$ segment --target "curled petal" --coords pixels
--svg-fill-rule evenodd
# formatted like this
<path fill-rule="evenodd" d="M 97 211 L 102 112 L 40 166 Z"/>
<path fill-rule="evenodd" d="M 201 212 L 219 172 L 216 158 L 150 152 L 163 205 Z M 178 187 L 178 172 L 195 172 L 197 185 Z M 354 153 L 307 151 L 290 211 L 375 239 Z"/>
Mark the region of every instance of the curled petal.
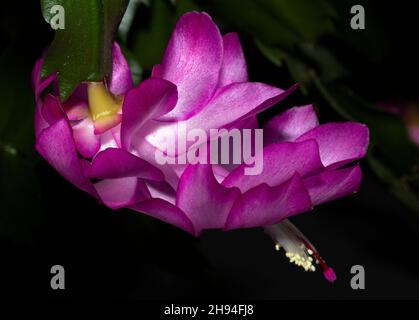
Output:
<path fill-rule="evenodd" d="M 270 186 L 275 186 L 283 183 L 292 177 L 296 173 L 303 177 L 317 173 L 323 170 L 323 166 L 320 160 L 319 152 L 317 143 L 313 140 L 309 140 L 301 143 L 292 143 L 288 142 L 273 144 L 264 148 L 262 152 L 258 153 L 255 158 L 255 164 L 262 164 L 262 173 L 255 175 L 246 175 L 246 169 L 250 165 L 243 164 L 233 171 L 230 174 L 223 182 L 223 185 L 229 187 L 238 186 L 243 193 L 260 184 L 266 183 Z"/>
<path fill-rule="evenodd" d="M 362 173 L 359 165 L 348 168 L 330 171 L 326 171 L 320 174 L 305 179 L 304 182 L 309 192 L 313 205 L 317 205 L 337 199 L 354 193 L 358 190 L 362 179 Z"/>
<path fill-rule="evenodd" d="M 152 198 L 156 198 L 164 200 L 174 205 L 176 204 L 176 193 L 175 189 L 171 187 L 169 183 L 165 181 L 153 181 L 149 180 L 145 182 L 150 192 Z"/>
<path fill-rule="evenodd" d="M 221 70 L 219 82 L 218 86 L 221 87 L 228 85 L 232 83 L 241 82 L 247 82 L 248 80 L 247 66 L 243 51 L 240 42 L 238 35 L 235 33 L 230 33 L 223 36 L 224 51 L 223 62 Z"/>
<path fill-rule="evenodd" d="M 55 73 L 48 76 L 44 78 L 41 77 L 41 72 L 44 61 L 44 57 L 36 61 L 34 68 L 32 72 L 32 83 L 33 89 L 35 93 L 35 100 L 38 101 L 40 97 L 42 92 L 51 84 L 55 81 L 56 81 L 56 75 Z"/>
<path fill-rule="evenodd" d="M 84 119 L 90 116 L 89 107 L 87 102 L 83 100 L 76 99 L 71 96 L 64 104 L 63 106 L 69 120 L 72 121 L 79 121 Z"/>
<path fill-rule="evenodd" d="M 118 209 L 130 206 L 150 198 L 150 195 L 147 188 L 145 184 L 142 180 L 135 177 L 125 177 L 127 178 L 111 179 L 107 179 L 99 182 L 94 185 L 100 197 L 104 204 L 110 208 L 114 209 Z"/>
<path fill-rule="evenodd" d="M 44 99 L 42 106 L 42 114 L 44 119 L 51 125 L 64 118 L 66 116 L 65 115 L 60 102 L 58 98 L 50 94 L 47 94 Z"/>
<path fill-rule="evenodd" d="M 100 136 L 95 134 L 95 128 L 93 123 L 89 116 L 83 120 L 72 126 L 73 136 L 75 141 L 78 152 L 85 158 L 91 158 L 99 151 L 100 147 Z"/>
<path fill-rule="evenodd" d="M 110 148 L 101 152 L 94 158 L 90 172 L 90 177 L 97 179 L 112 179 L 128 177 L 136 177 L 146 179 L 161 181 L 164 177 L 161 171 L 146 161 L 131 154 L 123 149 Z"/>
<path fill-rule="evenodd" d="M 349 122 L 344 123 L 330 123 L 318 126 L 297 139 L 297 142 L 305 141 L 311 139 L 315 139 L 319 145 L 320 155 L 322 162 L 325 167 L 334 168 L 339 167 L 351 162 L 358 160 L 366 155 L 369 142 L 369 129 L 364 125 L 359 123 Z"/>
<path fill-rule="evenodd" d="M 163 123 L 156 121 L 150 122 L 144 130 L 143 134 L 148 142 L 154 146 L 172 157 L 178 155 L 172 150 L 167 150 L 168 141 L 169 139 L 178 137 L 178 126 L 184 126 L 187 131 L 194 129 L 198 129 L 205 130 L 209 136 L 209 130 L 234 127 L 245 119 L 254 117 L 254 110 L 267 105 L 268 102 L 275 102 L 282 97 L 286 96 L 283 90 L 267 85 L 260 83 L 235 83 L 219 89 L 212 100 L 206 106 L 201 112 L 184 121 Z"/>
<path fill-rule="evenodd" d="M 49 123 L 45 120 L 42 114 L 42 110 L 43 102 L 40 100 L 39 99 L 36 103 L 36 107 L 34 119 L 35 135 L 36 139 L 38 139 L 43 130 L 49 127 Z"/>
<path fill-rule="evenodd" d="M 304 185 L 303 181 L 299 175 L 295 174 L 290 180 L 276 187 L 270 187 L 266 184 L 261 184 L 256 187 L 251 189 L 245 193 L 235 202 L 226 222 L 225 229 L 228 230 L 239 228 L 248 228 L 275 224 L 293 215 L 307 211 L 311 209 L 311 204 L 310 197 Z"/>
<path fill-rule="evenodd" d="M 119 45 L 114 41 L 113 48 L 113 59 L 112 74 L 109 88 L 112 93 L 117 96 L 125 94 L 128 90 L 132 88 L 133 83 L 129 66 L 123 54 Z"/>
<path fill-rule="evenodd" d="M 193 225 L 189 218 L 185 214 L 182 210 L 170 203 L 161 199 L 149 199 L 136 204 L 130 208 L 143 213 L 175 226 L 191 234 L 196 235 Z"/>
<path fill-rule="evenodd" d="M 264 140 L 266 145 L 277 142 L 289 141 L 293 141 L 305 133 L 317 127 L 319 124 L 316 114 L 312 105 L 307 105 L 309 106 L 295 107 L 290 109 L 280 114 L 269 121 L 264 127 Z"/>
<path fill-rule="evenodd" d="M 180 179 L 177 194 L 177 199 L 176 203 L 179 208 L 182 209 L 192 222 L 197 233 L 204 229 L 223 228 L 228 214 L 234 202 L 240 195 L 240 191 L 236 188 L 226 188 L 218 183 L 214 176 L 211 165 L 199 165 L 191 165 L 187 167 Z"/>
<path fill-rule="evenodd" d="M 42 132 L 37 140 L 36 147 L 39 153 L 64 177 L 79 188 L 95 196 L 97 195 L 90 181 L 83 175 L 83 171 L 77 154 L 75 144 L 73 139 L 71 127 L 66 119 L 61 119 L 53 125 Z"/>
<path fill-rule="evenodd" d="M 282 95 L 284 91 L 278 88 L 261 83 L 252 83 L 235 83 L 219 89 L 212 99 L 202 111 L 187 121 L 188 127 L 195 128 L 209 129 L 214 128 L 222 128 L 228 125 L 232 125 L 236 122 L 256 114 L 255 111 L 266 105 L 267 102 Z"/>
<path fill-rule="evenodd" d="M 212 20 L 210 16 L 205 13 L 191 12 L 182 16 L 179 20 L 172 35 L 162 62 L 157 73 L 161 77 L 172 82 L 177 86 L 179 93 L 179 99 L 175 108 L 169 113 L 165 115 L 162 119 L 167 120 L 182 120 L 187 118 L 199 111 L 212 96 L 216 88 L 222 63 L 223 51 L 223 47 L 222 38 L 218 28 Z"/>
<path fill-rule="evenodd" d="M 131 146 L 131 142 L 133 137 L 142 127 L 148 121 L 159 117 L 173 109 L 176 104 L 177 98 L 177 91 L 176 86 L 165 80 L 156 78 L 152 78 L 143 82 L 137 87 L 129 91 L 125 97 L 122 109 L 123 109 L 121 132 L 121 142 L 123 147 L 128 151 Z"/>

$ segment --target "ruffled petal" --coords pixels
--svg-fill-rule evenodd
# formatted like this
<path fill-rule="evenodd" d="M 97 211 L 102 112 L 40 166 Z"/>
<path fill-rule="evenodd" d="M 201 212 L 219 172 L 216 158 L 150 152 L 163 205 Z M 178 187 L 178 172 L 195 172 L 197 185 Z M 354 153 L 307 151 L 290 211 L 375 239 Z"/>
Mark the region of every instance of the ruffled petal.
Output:
<path fill-rule="evenodd" d="M 248 80 L 247 65 L 238 35 L 235 33 L 230 33 L 223 36 L 224 51 L 223 62 L 221 70 L 219 82 L 218 86 L 221 87 L 234 83 L 243 82 L 247 82 Z"/>
<path fill-rule="evenodd" d="M 40 135 L 36 143 L 36 147 L 39 153 L 64 177 L 79 188 L 95 196 L 97 195 L 90 181 L 83 175 L 83 171 L 77 155 L 75 144 L 73 139 L 71 127 L 66 119 L 61 119 L 50 127 L 45 129 Z"/>
<path fill-rule="evenodd" d="M 260 184 L 265 183 L 271 186 L 276 186 L 281 184 L 290 179 L 296 173 L 303 177 L 321 172 L 324 168 L 321 162 L 319 153 L 318 146 L 315 140 L 310 140 L 300 143 L 292 143 L 288 142 L 273 144 L 266 147 L 255 156 L 255 163 L 262 166 L 261 174 L 253 175 L 246 175 L 246 171 L 250 165 L 243 164 L 229 174 L 222 184 L 227 187 L 238 186 L 243 193 Z"/>
<path fill-rule="evenodd" d="M 293 141 L 302 135 L 318 126 L 319 124 L 317 116 L 312 105 L 300 107 L 295 107 L 288 110 L 271 119 L 264 127 L 264 141 L 265 145 L 278 142 L 289 141 Z"/>
<path fill-rule="evenodd" d="M 221 35 L 218 28 L 212 20 L 210 16 L 205 13 L 191 12 L 182 16 L 179 20 L 170 40 L 162 63 L 159 67 L 157 73 L 163 78 L 172 82 L 178 87 L 179 97 L 176 107 L 162 118 L 166 120 L 181 120 L 189 117 L 199 111 L 212 96 L 216 88 L 222 63 L 223 51 L 223 44 Z"/>
<path fill-rule="evenodd" d="M 165 181 L 153 181 L 149 180 L 145 182 L 150 192 L 152 198 L 158 198 L 166 201 L 174 205 L 176 204 L 176 193 L 175 189 L 170 186 L 170 184 Z"/>
<path fill-rule="evenodd" d="M 230 163 L 226 164 L 221 164 L 224 168 L 231 172 L 247 159 L 244 159 L 245 153 L 243 148 L 248 148 L 248 151 L 253 155 L 256 151 L 256 144 L 254 130 L 259 129 L 258 121 L 256 115 L 251 117 L 247 118 L 240 121 L 236 122 L 232 128 L 229 128 L 229 130 L 235 129 L 239 129 L 241 133 L 241 137 L 243 140 L 245 135 L 244 133 L 244 129 L 250 129 L 252 134 L 251 135 L 252 137 L 249 144 L 245 144 L 242 139 L 242 148 L 240 156 L 241 161 L 239 163 L 234 161 L 234 157 L 239 155 L 234 152 L 235 150 L 234 143 L 229 143 L 229 155 Z M 221 153 L 218 157 L 218 163 L 222 163 Z M 221 144 L 224 139 L 230 139 L 226 136 L 221 138 Z M 263 139 L 265 139 L 264 132 L 263 133 Z M 210 151 L 207 153 L 210 154 Z"/>
<path fill-rule="evenodd" d="M 34 118 L 35 138 L 38 139 L 43 130 L 49 127 L 50 126 L 49 124 L 44 118 L 42 114 L 42 110 L 43 102 L 40 100 L 39 99 L 36 103 L 36 108 Z"/>
<path fill-rule="evenodd" d="M 90 177 L 97 179 L 112 179 L 128 177 L 136 177 L 145 179 L 161 181 L 164 177 L 161 171 L 146 161 L 133 155 L 130 153 L 122 149 L 109 148 L 101 152 L 94 158 L 90 172 Z"/>
<path fill-rule="evenodd" d="M 99 182 L 94 185 L 96 190 L 104 204 L 110 208 L 114 209 L 118 209 L 131 206 L 139 202 L 151 198 L 147 188 L 145 184 L 142 180 L 135 177 L 125 177 L 127 178 L 111 179 L 107 179 Z"/>
<path fill-rule="evenodd" d="M 240 191 L 236 188 L 228 188 L 224 187 L 218 183 L 214 176 L 211 165 L 204 165 L 199 164 L 188 166 L 181 177 L 178 188 L 176 205 L 189 217 L 193 224 L 197 233 L 200 233 L 202 229 L 223 228 L 227 217 L 234 202 L 240 195 Z"/>
<path fill-rule="evenodd" d="M 87 102 L 82 100 L 76 99 L 73 94 L 66 102 L 65 102 L 63 106 L 69 120 L 72 121 L 78 121 L 83 120 L 88 117 L 90 116 L 89 107 Z"/>
<path fill-rule="evenodd" d="M 99 150 L 101 145 L 100 142 L 100 136 L 95 134 L 95 129 L 94 124 L 90 117 L 86 117 L 85 119 L 72 126 L 73 135 L 78 152 L 85 158 L 92 158 Z"/>
<path fill-rule="evenodd" d="M 42 115 L 45 120 L 51 125 L 64 118 L 66 116 L 65 115 L 60 102 L 58 98 L 50 94 L 47 94 L 44 99 L 43 101 L 42 108 Z"/>
<path fill-rule="evenodd" d="M 278 88 L 260 83 L 236 83 L 219 89 L 214 97 L 201 112 L 184 121 L 174 123 L 170 122 L 166 123 L 155 121 L 148 123 L 142 134 L 149 143 L 172 157 L 179 153 L 172 150 L 167 150 L 168 140 L 178 138 L 178 127 L 184 127 L 186 133 L 193 129 L 201 129 L 206 131 L 209 138 L 209 129 L 215 129 L 235 127 L 237 123 L 242 121 L 255 115 L 254 110 L 267 107 L 272 102 L 276 102 L 289 94 Z"/>
<path fill-rule="evenodd" d="M 279 186 L 274 187 L 270 187 L 266 184 L 259 185 L 243 194 L 234 204 L 228 217 L 225 227 L 226 230 L 241 228 L 247 228 L 271 225 L 278 223 L 282 220 L 299 213 L 307 211 L 311 209 L 311 204 L 310 197 L 304 185 L 303 181 L 299 175 L 295 174 L 292 178 Z"/>
<path fill-rule="evenodd" d="M 113 59 L 112 74 L 109 88 L 112 93 L 117 96 L 125 94 L 129 90 L 133 87 L 133 83 L 131 74 L 129 66 L 123 54 L 119 45 L 114 41 L 113 48 Z"/>
<path fill-rule="evenodd" d="M 331 171 L 327 171 L 304 180 L 304 183 L 309 192 L 313 205 L 318 205 L 324 203 L 355 193 L 359 188 L 362 178 L 362 172 L 359 165 L 348 168 L 335 170 Z"/>
<path fill-rule="evenodd" d="M 207 129 L 222 128 L 228 125 L 232 126 L 238 121 L 249 117 L 255 115 L 254 111 L 261 108 L 261 106 L 267 106 L 267 102 L 271 101 L 271 99 L 275 99 L 283 94 L 283 90 L 272 86 L 261 83 L 249 83 L 235 83 L 219 89 L 216 93 L 213 98 L 201 112 L 186 121 L 189 128 L 198 128 Z"/>
<path fill-rule="evenodd" d="M 125 97 L 122 109 L 123 110 L 121 132 L 121 141 L 122 145 L 125 149 L 129 150 L 133 136 L 138 132 L 147 121 L 157 118 L 170 111 L 176 105 L 177 97 L 177 90 L 175 85 L 163 79 L 152 78 L 143 82 L 135 88 L 129 91 Z"/>
<path fill-rule="evenodd" d="M 174 189 L 176 189 L 179 181 L 179 175 L 177 169 L 178 165 L 169 163 L 165 164 L 159 164 L 156 160 L 156 155 L 157 149 L 146 141 L 145 141 L 141 135 L 138 135 L 135 140 L 132 144 L 132 153 L 141 158 L 153 164 L 162 171 L 165 177 L 165 181 Z"/>
<path fill-rule="evenodd" d="M 170 203 L 161 199 L 150 199 L 141 202 L 131 207 L 132 209 L 143 213 L 175 226 L 191 234 L 195 235 L 196 233 L 192 224 L 192 223 L 182 210 Z"/>
<path fill-rule="evenodd" d="M 44 58 L 41 58 L 36 61 L 34 68 L 32 72 L 32 86 L 35 93 L 35 100 L 38 101 L 40 97 L 42 92 L 52 83 L 57 80 L 56 79 L 56 73 L 50 75 L 44 78 L 41 78 L 41 74 L 42 68 L 44 62 Z"/>
<path fill-rule="evenodd" d="M 365 156 L 368 148 L 369 140 L 369 132 L 368 127 L 362 124 L 353 122 L 347 122 L 345 123 L 330 123 L 318 126 L 318 127 L 308 132 L 296 140 L 298 142 L 305 141 L 311 139 L 315 139 L 319 145 L 320 156 L 323 164 L 325 167 L 336 168 L 357 160 Z"/>

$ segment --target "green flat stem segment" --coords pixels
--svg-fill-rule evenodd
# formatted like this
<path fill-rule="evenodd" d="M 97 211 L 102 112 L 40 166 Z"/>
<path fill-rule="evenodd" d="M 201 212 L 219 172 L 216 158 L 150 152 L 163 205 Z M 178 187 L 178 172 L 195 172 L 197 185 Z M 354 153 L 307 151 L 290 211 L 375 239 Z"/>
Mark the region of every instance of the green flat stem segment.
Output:
<path fill-rule="evenodd" d="M 65 28 L 57 30 L 53 41 L 47 52 L 42 71 L 42 77 L 58 71 L 58 79 L 60 98 L 64 102 L 72 93 L 80 82 L 87 81 L 100 81 L 110 75 L 112 67 L 112 44 L 120 22 L 128 4 L 128 0 L 85 0 L 81 1 L 67 0 L 41 0 L 41 7 L 44 19 L 49 23 L 56 13 L 51 13 L 51 8 L 56 5 L 63 6 L 65 15 Z"/>

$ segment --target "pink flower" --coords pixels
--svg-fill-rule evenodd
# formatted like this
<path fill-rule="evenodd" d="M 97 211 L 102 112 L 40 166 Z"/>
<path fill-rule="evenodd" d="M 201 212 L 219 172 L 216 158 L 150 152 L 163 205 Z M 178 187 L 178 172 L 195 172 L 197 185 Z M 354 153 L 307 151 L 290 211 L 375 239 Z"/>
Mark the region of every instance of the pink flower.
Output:
<path fill-rule="evenodd" d="M 265 141 L 263 151 L 255 155 L 255 159 L 264 164 L 261 174 L 250 176 L 245 174 L 246 164 L 231 166 L 213 164 L 161 165 L 155 161 L 156 149 L 173 158 L 192 148 L 169 150 L 167 141 L 174 136 L 181 125 L 188 130 L 200 129 L 207 133 L 210 129 L 257 129 L 258 125 L 256 115 L 281 101 L 295 89 L 284 90 L 261 83 L 249 82 L 245 58 L 237 35 L 233 33 L 223 36 L 210 17 L 204 13 L 190 12 L 181 17 L 170 40 L 162 63 L 154 67 L 152 77 L 133 89 L 129 67 L 116 43 L 114 47 L 113 73 L 107 83 L 83 83 L 67 102 L 60 103 L 55 92 L 41 97 L 46 88 L 55 82 L 55 75 L 40 80 L 41 60 L 36 63 L 33 78 L 37 104 L 35 125 L 37 150 L 49 163 L 69 181 L 113 209 L 125 207 L 150 215 L 196 235 L 205 229 L 219 228 L 227 230 L 265 226 L 278 245 L 282 245 L 292 261 L 308 270 L 313 270 L 313 258 L 323 266 L 326 277 L 333 281 L 334 275 L 309 242 L 286 218 L 309 211 L 315 206 L 356 192 L 361 182 L 361 171 L 357 161 L 365 156 L 369 141 L 368 127 L 358 123 L 333 123 L 319 125 L 313 106 L 295 107 L 275 117 L 264 127 Z"/>

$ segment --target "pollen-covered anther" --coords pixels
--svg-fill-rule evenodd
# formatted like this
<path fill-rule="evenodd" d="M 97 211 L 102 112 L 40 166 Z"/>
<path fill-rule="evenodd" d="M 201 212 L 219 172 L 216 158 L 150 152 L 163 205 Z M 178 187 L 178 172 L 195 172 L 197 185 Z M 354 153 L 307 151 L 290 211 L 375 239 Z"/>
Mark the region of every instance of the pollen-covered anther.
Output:
<path fill-rule="evenodd" d="M 332 268 L 330 268 L 322 258 L 318 252 L 305 236 L 288 220 L 283 220 L 281 223 L 266 227 L 265 228 L 266 233 L 274 240 L 276 250 L 279 251 L 279 248 L 284 248 L 286 257 L 288 258 L 291 263 L 301 267 L 306 271 L 313 272 L 317 270 L 315 265 L 319 265 L 323 271 L 323 274 L 328 281 L 333 282 L 336 280 L 336 276 Z"/>
<path fill-rule="evenodd" d="M 286 255 L 287 258 L 289 258 L 290 262 L 295 264 L 296 265 L 301 267 L 306 271 L 314 272 L 316 270 L 314 265 L 313 264 L 313 258 L 311 257 L 304 257 L 298 254 L 290 252 L 287 252 Z"/>

